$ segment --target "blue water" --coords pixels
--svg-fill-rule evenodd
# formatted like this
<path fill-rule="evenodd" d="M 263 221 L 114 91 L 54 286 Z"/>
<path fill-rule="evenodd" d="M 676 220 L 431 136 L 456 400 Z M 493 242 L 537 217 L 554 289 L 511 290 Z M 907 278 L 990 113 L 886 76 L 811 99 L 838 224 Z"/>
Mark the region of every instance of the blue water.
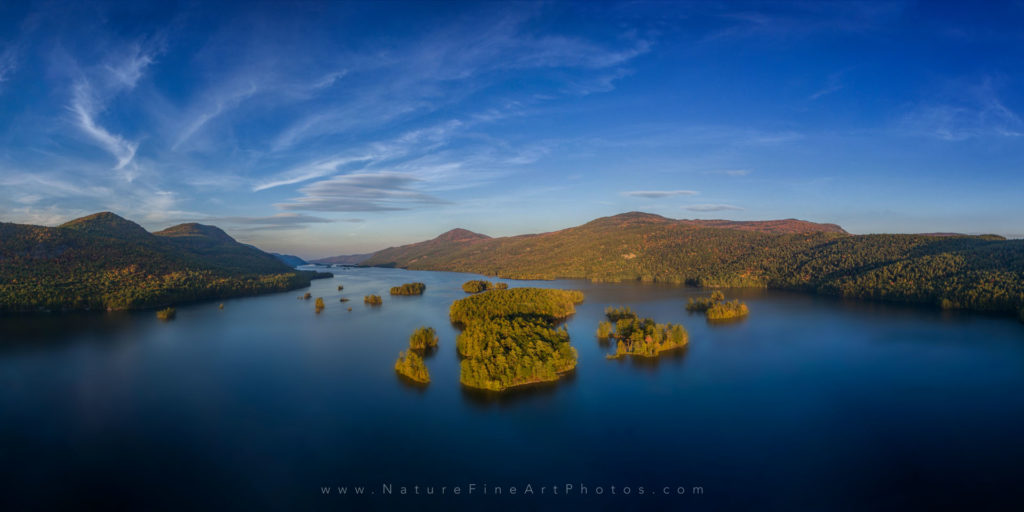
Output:
<path fill-rule="evenodd" d="M 307 290 L 265 296 L 178 307 L 177 320 L 160 323 L 151 312 L 0 317 L 0 509 L 96 508 L 143 509 L 441 509 L 522 508 L 545 509 L 843 510 L 927 508 L 1008 504 L 1017 499 L 1024 449 L 1024 326 L 1009 318 L 899 306 L 847 302 L 805 295 L 762 291 L 734 291 L 751 306 L 748 320 L 717 326 L 683 310 L 688 297 L 703 293 L 692 288 L 634 283 L 598 284 L 581 281 L 513 282 L 509 284 L 581 289 L 587 298 L 566 325 L 580 356 L 577 371 L 558 383 L 498 397 L 461 389 L 448 308 L 472 275 L 392 269 L 335 269 L 336 278 L 316 281 L 308 291 L 325 299 L 326 311 L 315 315 L 312 302 L 295 298 Z M 691 334 L 689 347 L 654 360 L 610 360 L 593 333 L 607 305 L 625 305 L 660 322 L 682 322 Z M 426 389 L 409 385 L 395 376 L 393 362 L 419 325 L 432 325 L 440 335 L 440 350 L 426 360 L 433 381 Z M 388 288 L 414 280 L 428 284 L 423 297 L 390 297 Z M 384 305 L 375 309 L 361 303 L 368 292 L 383 295 Z"/>

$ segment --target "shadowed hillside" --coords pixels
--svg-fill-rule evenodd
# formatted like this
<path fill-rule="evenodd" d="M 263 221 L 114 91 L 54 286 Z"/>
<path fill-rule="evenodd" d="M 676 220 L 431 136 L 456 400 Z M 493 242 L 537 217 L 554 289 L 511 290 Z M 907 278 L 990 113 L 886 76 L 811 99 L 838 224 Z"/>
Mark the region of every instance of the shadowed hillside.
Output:
<path fill-rule="evenodd" d="M 1012 312 L 1024 307 L 1024 241 L 1007 241 L 992 237 L 907 235 L 850 235 L 838 226 L 797 220 L 761 221 L 675 220 L 645 213 L 634 212 L 597 219 L 583 225 L 554 232 L 498 238 L 465 237 L 447 241 L 444 236 L 428 241 L 379 251 L 362 264 L 416 269 L 458 271 L 525 279 L 584 278 L 609 281 L 634 280 L 670 282 L 709 287 L 768 287 L 806 291 L 851 298 L 934 304 L 946 308 Z"/>
<path fill-rule="evenodd" d="M 59 227 L 47 227 L 0 222 L 0 311 L 70 310 L 75 309 L 136 309 L 187 301 L 282 291 L 308 285 L 315 273 L 294 271 L 271 255 L 236 241 L 217 227 L 197 224 L 182 224 L 151 234 L 139 225 L 107 211 L 71 221 Z"/>

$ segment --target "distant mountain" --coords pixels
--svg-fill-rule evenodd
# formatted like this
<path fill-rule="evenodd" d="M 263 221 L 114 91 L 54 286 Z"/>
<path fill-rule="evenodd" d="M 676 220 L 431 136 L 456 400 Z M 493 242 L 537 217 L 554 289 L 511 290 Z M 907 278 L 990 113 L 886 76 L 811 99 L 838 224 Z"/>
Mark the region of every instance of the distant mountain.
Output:
<path fill-rule="evenodd" d="M 188 301 L 288 290 L 308 285 L 316 273 L 295 271 L 270 254 L 238 242 L 217 227 L 198 224 L 180 224 L 152 234 L 137 224 L 109 212 L 103 212 L 71 221 L 56 228 L 0 222 L 0 311 L 95 309 L 135 309 Z"/>
<path fill-rule="evenodd" d="M 269 253 L 280 261 L 292 268 L 302 265 L 308 264 L 309 263 L 297 256 L 275 253 Z"/>
<path fill-rule="evenodd" d="M 341 255 L 313 260 L 308 263 L 330 265 L 359 265 L 373 254 L 371 253 L 363 254 Z"/>
<path fill-rule="evenodd" d="M 583 278 L 609 281 L 632 280 L 673 282 L 710 287 L 767 287 L 807 291 L 852 298 L 937 304 L 945 308 L 1016 311 L 1024 307 L 1024 240 L 1007 241 L 988 236 L 850 235 L 839 226 L 791 219 L 766 221 L 676 220 L 639 211 L 594 220 L 583 225 L 548 233 L 492 238 L 462 230 L 453 230 L 431 240 L 382 250 L 363 261 L 363 265 L 467 272 L 526 279 Z"/>

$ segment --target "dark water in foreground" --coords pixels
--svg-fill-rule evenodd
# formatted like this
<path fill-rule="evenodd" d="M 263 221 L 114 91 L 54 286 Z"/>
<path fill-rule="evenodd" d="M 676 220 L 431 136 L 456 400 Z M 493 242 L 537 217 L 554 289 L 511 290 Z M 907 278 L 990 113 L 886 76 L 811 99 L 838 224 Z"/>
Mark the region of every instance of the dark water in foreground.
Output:
<path fill-rule="evenodd" d="M 0 318 L 0 510 L 62 507 L 140 509 L 257 509 L 516 508 L 857 510 L 1015 503 L 1024 470 L 1024 326 L 1011 319 L 840 301 L 794 294 L 745 291 L 752 315 L 740 323 L 714 327 L 683 309 L 694 289 L 643 284 L 595 284 L 577 281 L 528 283 L 535 286 L 583 289 L 587 299 L 567 325 L 580 358 L 577 372 L 561 383 L 496 399 L 461 389 L 448 308 L 470 275 L 381 269 L 336 269 L 336 279 L 315 281 L 310 292 L 326 299 L 327 310 L 316 316 L 312 301 L 295 300 L 303 291 L 266 296 L 179 307 L 177 320 L 162 324 L 151 313 Z M 605 307 L 624 304 L 661 322 L 682 322 L 690 332 L 690 348 L 653 362 L 609 361 L 593 334 Z M 440 351 L 426 361 L 434 381 L 425 390 L 407 385 L 393 374 L 393 363 L 415 326 L 435 326 L 441 337 Z M 388 287 L 411 281 L 425 281 L 428 291 L 421 297 L 388 297 Z M 402 486 L 433 487 L 435 496 L 399 496 Z M 386 302 L 379 309 L 363 306 L 362 295 L 380 293 Z M 355 486 L 366 486 L 365 496 L 353 496 Z M 395 495 L 381 496 L 389 483 Z"/>

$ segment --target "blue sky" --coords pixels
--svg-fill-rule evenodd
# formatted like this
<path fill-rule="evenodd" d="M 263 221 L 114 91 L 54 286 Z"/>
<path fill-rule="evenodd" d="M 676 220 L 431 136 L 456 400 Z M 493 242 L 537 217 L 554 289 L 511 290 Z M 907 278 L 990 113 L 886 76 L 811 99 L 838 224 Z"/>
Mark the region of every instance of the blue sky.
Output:
<path fill-rule="evenodd" d="M 497 236 L 557 229 L 636 209 L 677 218 L 771 219 L 792 217 L 840 224 L 855 233 L 956 231 L 1024 236 L 1024 3 L 949 4 L 902 2 L 711 3 L 270 3 L 260 4 L 132 2 L 75 6 L 60 2 L 6 2 L 0 5 L 0 220 L 51 225 L 94 211 L 111 210 L 153 229 L 190 221 L 217 224 L 242 241 L 308 257 L 364 252 L 434 236 L 456 226 Z"/>

